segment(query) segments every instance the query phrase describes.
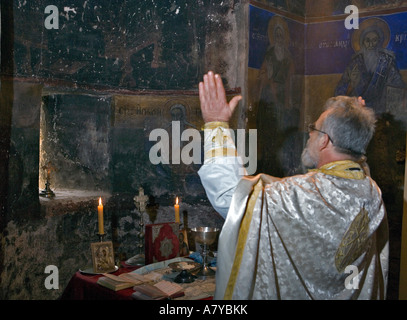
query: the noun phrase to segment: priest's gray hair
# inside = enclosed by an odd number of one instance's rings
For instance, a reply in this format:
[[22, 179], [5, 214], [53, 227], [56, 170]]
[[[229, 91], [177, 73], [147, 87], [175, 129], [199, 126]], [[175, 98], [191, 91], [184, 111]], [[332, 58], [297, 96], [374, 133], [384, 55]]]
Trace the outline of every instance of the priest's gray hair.
[[325, 105], [325, 110], [328, 110], [327, 115], [323, 122], [321, 130], [325, 131], [331, 139], [333, 144], [338, 152], [345, 153], [350, 155], [355, 158], [361, 158], [366, 152], [366, 150], [375, 130], [376, 118], [373, 110], [359, 103], [358, 99], [356, 97], [338, 96], [328, 99]]

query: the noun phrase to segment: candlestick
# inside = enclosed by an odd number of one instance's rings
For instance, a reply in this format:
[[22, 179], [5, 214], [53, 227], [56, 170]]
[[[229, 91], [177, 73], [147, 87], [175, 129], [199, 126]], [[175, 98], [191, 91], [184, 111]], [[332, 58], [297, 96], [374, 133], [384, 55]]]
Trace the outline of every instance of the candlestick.
[[98, 226], [99, 234], [102, 235], [104, 234], [104, 229], [103, 212], [103, 206], [102, 201], [100, 196], [99, 200], [98, 211]]
[[104, 242], [105, 234], [98, 234], [99, 242]]
[[45, 185], [45, 189], [41, 191], [39, 195], [43, 197], [52, 198], [55, 196], [55, 193], [51, 190], [50, 185], [51, 185], [50, 180], [51, 171], [53, 171], [56, 169], [52, 166], [51, 162], [47, 162], [49, 163], [45, 165], [41, 168], [45, 170], [46, 170], [47, 173]]
[[178, 200], [178, 196], [176, 199], [176, 204], [174, 205], [175, 215], [175, 221], [176, 223], [180, 223], [179, 207]]
[[138, 234], [139, 240], [137, 246], [139, 250], [139, 253], [132, 257], [126, 260], [126, 264], [133, 266], [136, 265], [145, 265], [145, 255], [143, 252], [145, 232], [144, 231], [144, 227], [143, 214], [146, 209], [147, 202], [149, 198], [147, 195], [144, 195], [144, 190], [141, 186], [139, 189], [139, 195], [134, 197], [134, 202], [140, 214], [139, 227], [140, 230]]

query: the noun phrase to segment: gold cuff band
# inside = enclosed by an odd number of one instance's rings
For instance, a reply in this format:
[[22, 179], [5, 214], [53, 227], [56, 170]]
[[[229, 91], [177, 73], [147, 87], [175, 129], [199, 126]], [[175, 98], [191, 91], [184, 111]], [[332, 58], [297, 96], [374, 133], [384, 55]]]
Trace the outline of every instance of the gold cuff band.
[[209, 122], [205, 123], [203, 127], [202, 126], [202, 130], [208, 129], [213, 130], [219, 127], [225, 128], [228, 129], [229, 127], [229, 126], [228, 122], [214, 121], [213, 122]]
[[205, 155], [205, 159], [208, 159], [216, 157], [235, 157], [237, 156], [237, 152], [236, 149], [232, 148], [215, 148], [217, 149], [212, 149], [206, 152]]

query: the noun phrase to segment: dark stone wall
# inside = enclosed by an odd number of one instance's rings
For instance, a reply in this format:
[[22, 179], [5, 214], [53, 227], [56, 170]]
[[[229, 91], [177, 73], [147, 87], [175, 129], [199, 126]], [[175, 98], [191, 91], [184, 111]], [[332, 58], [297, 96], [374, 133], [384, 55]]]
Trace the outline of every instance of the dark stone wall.
[[[113, 241], [117, 260], [128, 259], [138, 252], [137, 245], [140, 213], [136, 210], [133, 198], [142, 186], [150, 199], [144, 218], [146, 223], [173, 221], [175, 195], [181, 198], [181, 222], [185, 228], [204, 225], [220, 227], [224, 221], [210, 206], [197, 174], [200, 165], [152, 165], [147, 154], [153, 143], [148, 139], [149, 131], [158, 127], [171, 131], [168, 125], [171, 106], [180, 102], [186, 109], [188, 126], [200, 128], [200, 115], [197, 111], [197, 83], [210, 68], [222, 74], [227, 88], [240, 87], [244, 80], [236, 77], [244, 68], [239, 61], [245, 56], [244, 24], [238, 26], [237, 22], [246, 16], [244, 1], [216, 1], [212, 0], [188, 1], [146, 0], [84, 1], [1, 1], [1, 81], [0, 154], [1, 158], [0, 273], [0, 299], [57, 299], [73, 274], [91, 263], [90, 243], [97, 240], [97, 198], [103, 197], [107, 239]], [[46, 174], [42, 168], [49, 160], [52, 164], [51, 187], [57, 195], [52, 199], [39, 197]], [[46, 265], [56, 265], [59, 270], [59, 290], [47, 290], [44, 285]], [[44, 21], [52, 15], [44, 9], [51, 4], [58, 8], [58, 29], [48, 29]], [[120, 101], [123, 96], [130, 97], [130, 101], [124, 108]]]
[[[55, 12], [44, 13], [45, 8], [51, 4], [47, 1], [14, 1], [14, 28], [15, 74], [19, 76], [32, 77], [73, 82], [81, 84], [131, 89], [154, 89], [158, 90], [189, 89], [196, 87], [198, 77], [206, 71], [205, 52], [216, 43], [218, 52], [228, 43], [221, 40], [235, 27], [227, 17], [240, 2], [206, 0], [192, 1], [149, 0], [131, 1], [127, 0], [103, 1], [70, 1], [56, 0], [51, 3], [58, 9], [58, 20], [50, 20]], [[219, 54], [215, 56], [217, 71], [223, 74], [228, 67], [229, 62]], [[215, 37], [219, 40], [212, 43], [208, 40]]]
[[[52, 173], [53, 179], [52, 188], [61, 188], [91, 190], [110, 190], [109, 182], [110, 164], [110, 129], [111, 107], [111, 97], [83, 95], [56, 94], [43, 97], [41, 127], [42, 140], [40, 169], [49, 162], [55, 168]], [[46, 178], [46, 171], [39, 171], [44, 181]]]

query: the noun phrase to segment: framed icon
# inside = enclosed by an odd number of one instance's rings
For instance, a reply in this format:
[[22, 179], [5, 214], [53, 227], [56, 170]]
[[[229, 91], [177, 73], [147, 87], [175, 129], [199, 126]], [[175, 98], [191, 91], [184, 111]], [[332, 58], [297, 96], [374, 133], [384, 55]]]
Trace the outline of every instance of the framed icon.
[[92, 258], [93, 268], [94, 273], [103, 273], [115, 271], [114, 253], [113, 249], [113, 245], [111, 241], [107, 241], [103, 242], [99, 242], [91, 243]]

